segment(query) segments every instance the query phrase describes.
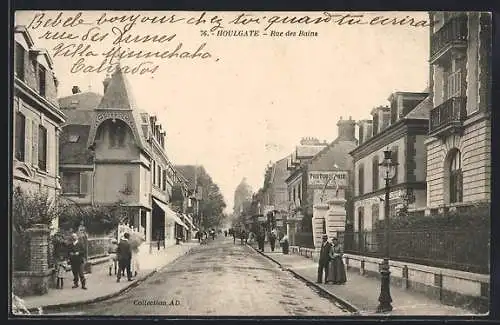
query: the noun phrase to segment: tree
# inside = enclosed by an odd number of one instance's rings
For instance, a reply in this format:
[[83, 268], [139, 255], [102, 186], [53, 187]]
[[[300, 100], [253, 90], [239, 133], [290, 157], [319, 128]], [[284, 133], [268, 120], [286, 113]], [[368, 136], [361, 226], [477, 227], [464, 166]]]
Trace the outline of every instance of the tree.
[[221, 226], [224, 219], [223, 215], [223, 211], [226, 207], [226, 204], [217, 184], [215, 184], [210, 176], [205, 170], [203, 166], [198, 167], [197, 176], [197, 184], [201, 187], [202, 195], [202, 199], [200, 203], [200, 212], [202, 216], [202, 225], [205, 229], [217, 227]]

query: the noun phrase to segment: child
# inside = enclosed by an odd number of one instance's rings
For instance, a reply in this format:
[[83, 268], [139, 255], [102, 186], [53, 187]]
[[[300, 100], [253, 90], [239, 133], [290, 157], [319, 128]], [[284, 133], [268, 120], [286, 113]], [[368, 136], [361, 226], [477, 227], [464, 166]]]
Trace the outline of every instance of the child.
[[114, 268], [114, 275], [118, 274], [117, 273], [118, 260], [117, 255], [118, 244], [117, 240], [113, 238], [111, 241], [108, 251], [110, 255], [111, 259], [110, 258], [109, 272], [109, 276], [112, 276], [112, 271]]
[[63, 257], [61, 257], [58, 262], [56, 266], [56, 274], [57, 278], [56, 287], [58, 289], [63, 289], [63, 280], [65, 276], [65, 274], [69, 269], [70, 268], [69, 266]]

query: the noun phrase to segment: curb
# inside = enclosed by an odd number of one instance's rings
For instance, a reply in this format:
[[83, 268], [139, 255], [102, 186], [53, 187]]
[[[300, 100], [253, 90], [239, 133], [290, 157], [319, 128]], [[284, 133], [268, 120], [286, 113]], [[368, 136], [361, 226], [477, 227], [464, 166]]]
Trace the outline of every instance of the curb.
[[347, 301], [333, 294], [327, 290], [323, 288], [314, 282], [302, 276], [292, 269], [284, 267], [281, 263], [250, 245], [249, 246], [255, 251], [261, 255], [267, 258], [278, 265], [282, 270], [285, 270], [293, 274], [293, 275], [309, 285], [314, 287], [334, 300], [340, 304], [348, 311], [356, 315], [360, 315], [361, 313], [359, 308], [353, 305]]
[[54, 311], [59, 309], [68, 308], [105, 301], [116, 297], [137, 286], [155, 274], [161, 271], [169, 265], [190, 252], [194, 247], [190, 247], [187, 251], [181, 254], [166, 264], [160, 267], [155, 269], [132, 282], [118, 291], [109, 294], [94, 298], [83, 301], [79, 301], [67, 303], [58, 304], [50, 305], [35, 307], [29, 309], [29, 312], [33, 312], [35, 315], [39, 307], [43, 310]]

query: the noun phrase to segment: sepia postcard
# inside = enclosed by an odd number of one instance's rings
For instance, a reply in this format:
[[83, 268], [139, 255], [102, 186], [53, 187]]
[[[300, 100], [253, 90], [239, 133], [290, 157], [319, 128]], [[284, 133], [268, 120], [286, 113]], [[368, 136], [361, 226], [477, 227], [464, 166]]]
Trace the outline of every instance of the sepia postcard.
[[62, 11], [16, 11], [11, 38], [12, 115], [10, 255], [11, 317], [77, 316], [242, 317], [298, 317], [485, 316], [490, 312], [491, 99], [492, 15], [487, 12], [386, 11], [382, 12], [120, 11]]

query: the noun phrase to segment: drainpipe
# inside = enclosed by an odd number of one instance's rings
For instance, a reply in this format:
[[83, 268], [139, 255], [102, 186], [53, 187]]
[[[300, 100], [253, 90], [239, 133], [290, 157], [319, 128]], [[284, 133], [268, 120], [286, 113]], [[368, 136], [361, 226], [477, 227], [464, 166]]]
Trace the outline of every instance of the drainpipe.
[[92, 155], [93, 168], [92, 173], [92, 182], [91, 201], [91, 206], [94, 207], [95, 203], [95, 181], [96, 171], [95, 152], [95, 148], [93, 148]]

